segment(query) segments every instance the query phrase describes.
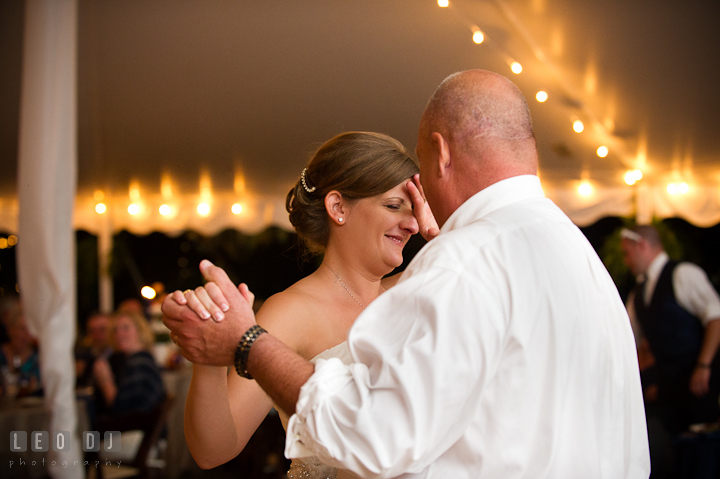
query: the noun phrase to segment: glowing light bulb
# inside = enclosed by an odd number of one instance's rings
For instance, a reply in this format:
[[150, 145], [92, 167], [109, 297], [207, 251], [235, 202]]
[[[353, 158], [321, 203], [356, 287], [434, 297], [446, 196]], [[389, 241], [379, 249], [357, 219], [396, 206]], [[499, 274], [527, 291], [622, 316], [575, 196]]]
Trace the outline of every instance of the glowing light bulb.
[[103, 200], [104, 200], [104, 192], [101, 190], [98, 190], [94, 191], [94, 199], [99, 202]]
[[636, 176], [634, 171], [627, 171], [625, 175], [625, 180], [626, 184], [631, 185], [635, 184], [637, 180]]
[[95, 209], [96, 213], [100, 214], [104, 214], [106, 212], [107, 208], [105, 204], [103, 203], [97, 203], [95, 207]]
[[484, 36], [482, 32], [478, 30], [473, 33], [473, 39], [474, 43], [479, 44], [481, 44], [484, 40]]
[[171, 209], [169, 205], [165, 204], [164, 204], [159, 207], [159, 213], [164, 216], [167, 216], [171, 214]]
[[7, 238], [1, 237], [0, 238], [0, 249], [6, 249], [8, 246], [8, 242]]
[[687, 183], [683, 182], [678, 185], [678, 191], [680, 194], [684, 194], [688, 193], [689, 189], [689, 187]]
[[133, 204], [130, 204], [127, 209], [129, 214], [132, 215], [137, 215], [140, 211], [140, 206], [137, 204]]
[[8, 247], [9, 245], [10, 247], [15, 245], [18, 243], [18, 239], [17, 236], [13, 235], [9, 235], [7, 239], [8, 243]]
[[145, 298], [149, 300], [151, 300], [155, 298], [157, 293], [156, 292], [152, 287], [148, 286], [145, 286], [141, 288], [141, 295]]
[[243, 209], [241, 204], [237, 203], [236, 203], [232, 205], [231, 209], [232, 213], [236, 214], [237, 215], [241, 213]]
[[542, 103], [546, 101], [548, 99], [548, 95], [547, 92], [543, 91], [539, 91], [536, 95], [536, 99], [537, 101]]
[[449, 0], [437, 0], [437, 3], [439, 7], [445, 8], [449, 6]]
[[633, 171], [634, 176], [635, 174], [635, 179], [638, 181], [642, 179], [643, 178], [643, 174], [641, 170], [637, 169]]
[[596, 151], [598, 157], [603, 158], [607, 157], [609, 151], [607, 147], [603, 145], [603, 146], [598, 147], [598, 148]]
[[670, 183], [667, 187], [667, 192], [672, 195], [674, 195], [678, 193], [678, 185], [674, 183]]
[[511, 68], [512, 72], [516, 74], [520, 74], [521, 73], [523, 69], [521, 64], [517, 62], [512, 62], [511, 64]]
[[573, 122], [573, 130], [577, 133], [581, 133], [584, 129], [584, 125], [581, 120], [577, 120]]
[[197, 209], [198, 213], [202, 216], [207, 216], [210, 212], [210, 205], [206, 203], [202, 203], [198, 204]]
[[591, 184], [589, 182], [585, 181], [579, 185], [578, 189], [578, 193], [582, 196], [588, 196], [592, 193], [593, 189]]

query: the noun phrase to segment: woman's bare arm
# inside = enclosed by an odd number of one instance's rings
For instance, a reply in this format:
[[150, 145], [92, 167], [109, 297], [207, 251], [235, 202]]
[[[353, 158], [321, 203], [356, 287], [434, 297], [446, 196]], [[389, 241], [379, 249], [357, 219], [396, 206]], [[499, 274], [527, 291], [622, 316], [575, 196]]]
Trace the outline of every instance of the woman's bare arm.
[[[233, 370], [222, 367], [207, 366], [195, 364], [185, 410], [185, 435], [191, 454], [201, 468], [206, 469], [212, 468], [231, 460], [241, 452], [273, 406], [272, 400], [255, 381], [242, 378]], [[293, 331], [288, 322], [288, 318], [297, 318], [296, 314], [289, 314], [288, 309], [294, 309], [292, 300], [281, 293], [267, 300], [257, 316], [258, 322], [294, 349], [300, 345], [302, 336]], [[199, 308], [199, 304], [191, 299], [187, 304], [192, 307]]]

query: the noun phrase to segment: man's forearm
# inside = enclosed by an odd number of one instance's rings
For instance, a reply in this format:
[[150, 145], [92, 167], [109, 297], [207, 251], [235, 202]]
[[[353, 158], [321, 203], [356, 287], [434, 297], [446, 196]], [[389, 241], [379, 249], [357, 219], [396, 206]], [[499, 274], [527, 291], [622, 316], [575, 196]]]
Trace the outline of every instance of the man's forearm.
[[709, 365], [713, 360], [720, 345], [720, 318], [709, 322], [705, 328], [703, 343], [698, 359], [698, 363]]
[[248, 355], [247, 369], [250, 374], [281, 409], [289, 416], [295, 413], [295, 408], [301, 388], [314, 372], [313, 365], [293, 351], [282, 342], [269, 334], [262, 334], [254, 343]]

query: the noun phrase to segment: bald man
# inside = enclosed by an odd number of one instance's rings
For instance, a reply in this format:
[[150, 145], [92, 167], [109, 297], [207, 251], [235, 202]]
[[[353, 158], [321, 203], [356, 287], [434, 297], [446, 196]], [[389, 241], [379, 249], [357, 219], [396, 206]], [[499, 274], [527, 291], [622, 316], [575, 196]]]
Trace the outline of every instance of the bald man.
[[219, 268], [203, 262], [203, 275], [219, 285], [230, 303], [224, 322], [202, 321], [170, 299], [164, 303], [165, 322], [189, 359], [208, 364], [235, 365], [241, 375], [252, 375], [281, 408], [291, 414], [285, 450], [288, 457], [314, 456], [366, 478], [385, 477], [454, 479], [503, 478], [648, 478], [649, 469], [648, 443], [634, 340], [625, 308], [607, 271], [578, 228], [543, 194], [537, 175], [537, 155], [529, 111], [521, 92], [506, 78], [488, 71], [470, 70], [447, 77], [433, 94], [421, 119], [417, 146], [423, 190], [442, 232], [415, 256], [397, 285], [374, 301], [356, 320], [347, 340], [354, 363], [345, 366], [338, 358], [318, 362], [315, 368], [255, 325], [244, 285], [238, 291]]

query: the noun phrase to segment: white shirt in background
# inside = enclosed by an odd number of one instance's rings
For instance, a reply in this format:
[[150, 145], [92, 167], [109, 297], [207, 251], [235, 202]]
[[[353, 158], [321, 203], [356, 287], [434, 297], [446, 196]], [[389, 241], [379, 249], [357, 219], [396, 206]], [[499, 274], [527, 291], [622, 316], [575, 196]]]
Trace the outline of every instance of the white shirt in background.
[[[687, 262], [680, 262], [673, 271], [672, 282], [676, 300], [681, 307], [701, 320], [705, 327], [711, 320], [720, 320], [720, 297], [712, 285], [703, 269], [695, 264]], [[645, 305], [649, 305], [660, 275], [669, 260], [667, 253], [663, 251], [651, 262], [645, 274], [645, 282], [643, 298]], [[634, 305], [635, 291], [629, 294], [626, 305], [634, 327], [638, 327]], [[642, 275], [637, 280], [642, 281]]]

